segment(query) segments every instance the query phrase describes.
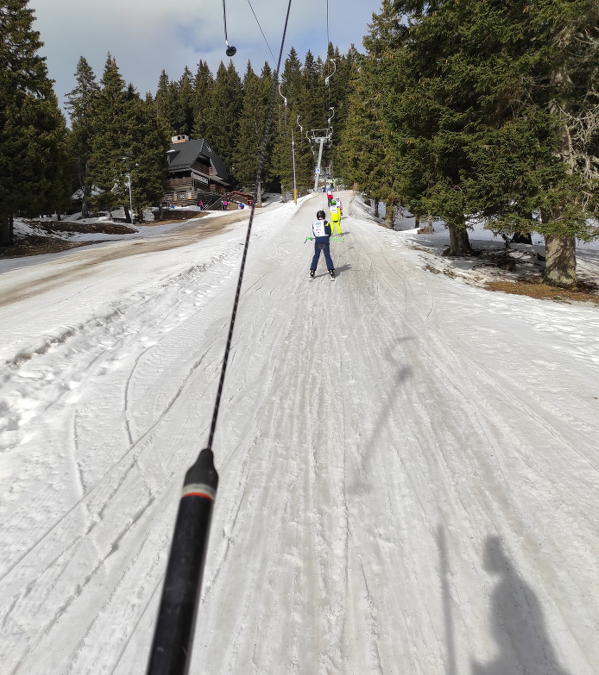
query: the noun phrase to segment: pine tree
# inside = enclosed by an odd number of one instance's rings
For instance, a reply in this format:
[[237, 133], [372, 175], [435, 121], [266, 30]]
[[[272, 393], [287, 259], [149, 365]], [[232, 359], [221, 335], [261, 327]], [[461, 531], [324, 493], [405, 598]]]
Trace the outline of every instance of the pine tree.
[[396, 20], [390, 2], [386, 0], [379, 15], [374, 15], [369, 34], [363, 40], [368, 53], [361, 57], [351, 52], [352, 74], [348, 110], [342, 135], [341, 150], [337, 152], [341, 165], [341, 170], [345, 178], [357, 183], [360, 189], [373, 199], [378, 213], [378, 201], [386, 203], [386, 227], [392, 227], [395, 206], [400, 202], [406, 203], [406, 194], [397, 163], [397, 154], [391, 142], [391, 129], [384, 116], [385, 94], [384, 78], [389, 66], [389, 56], [396, 44]]
[[[581, 171], [597, 143], [597, 134], [585, 150], [570, 152], [571, 129], [586, 118], [597, 80], [599, 51], [595, 48], [597, 7], [592, 2], [543, 1], [531, 4], [524, 0], [514, 1], [508, 6], [498, 0], [456, 2], [445, 0], [432, 6], [409, 2], [394, 5], [395, 16], [408, 15], [410, 24], [404, 28], [402, 48], [397, 50], [383, 88], [392, 92], [385, 108], [404, 173], [417, 174], [424, 185], [422, 202], [444, 218], [450, 228], [452, 254], [460, 254], [467, 249], [465, 217], [471, 214], [484, 216], [492, 227], [518, 231], [535, 229], [545, 235], [547, 247], [546, 279], [552, 284], [575, 285], [575, 237], [591, 238], [596, 233], [587, 221], [596, 205], [596, 178]], [[581, 162], [568, 160], [576, 155]], [[542, 218], [531, 219], [539, 211]]]
[[218, 69], [212, 97], [212, 106], [206, 118], [205, 137], [212, 147], [223, 160], [232, 174], [236, 175], [236, 169], [233, 161], [239, 137], [239, 122], [243, 101], [242, 83], [231, 60], [229, 66], [225, 67], [222, 61]]
[[265, 129], [273, 84], [273, 74], [268, 64], [264, 65], [260, 78], [255, 74], [249, 61], [243, 81], [243, 107], [239, 124], [239, 140], [234, 159], [236, 176], [241, 183], [257, 193], [257, 206], [261, 206], [262, 184], [269, 181], [271, 177], [272, 163], [272, 148], [273, 130], [271, 126], [262, 173], [262, 183], [256, 187], [255, 182], [259, 160], [263, 145]]
[[67, 107], [71, 120], [71, 132], [69, 136], [69, 145], [70, 153], [75, 163], [77, 178], [77, 184], [82, 196], [82, 214], [84, 218], [88, 216], [89, 208], [88, 204], [91, 194], [92, 186], [89, 180], [89, 170], [88, 163], [91, 152], [91, 143], [94, 132], [94, 119], [99, 91], [99, 87], [92, 69], [83, 56], [79, 60], [75, 76], [77, 85], [67, 96]]
[[127, 158], [125, 162], [130, 173], [132, 194], [132, 203], [139, 222], [143, 222], [143, 210], [161, 200], [166, 190], [167, 162], [166, 153], [170, 143], [170, 130], [168, 126], [156, 113], [155, 102], [148, 96], [144, 102], [136, 95], [131, 102], [133, 124], [131, 128], [130, 142], [127, 148]]
[[332, 120], [333, 132], [333, 146], [331, 156], [335, 165], [339, 162], [342, 149], [341, 140], [345, 130], [349, 109], [350, 82], [353, 70], [353, 65], [358, 56], [356, 49], [352, 46], [346, 55], [341, 55], [339, 49], [330, 44], [328, 61], [335, 64], [336, 70], [329, 80], [330, 104], [334, 109], [334, 116]]
[[527, 9], [527, 16], [530, 10], [531, 32], [537, 44], [541, 35], [545, 38], [539, 53], [539, 59], [548, 78], [547, 96], [537, 80], [528, 90], [535, 103], [549, 111], [557, 118], [554, 160], [558, 159], [561, 165], [550, 181], [544, 180], [538, 196], [542, 223], [535, 228], [545, 236], [546, 250], [546, 281], [554, 285], [569, 287], [576, 285], [576, 238], [588, 240], [599, 236], [599, 229], [588, 219], [599, 216], [599, 4], [593, 0], [544, 2]]
[[182, 76], [177, 83], [171, 83], [172, 90], [173, 110], [173, 125], [175, 134], [183, 134], [191, 136], [194, 124], [196, 100], [195, 82], [191, 72], [186, 66]]
[[328, 118], [330, 113], [327, 103], [327, 96], [323, 85], [322, 74], [322, 61], [319, 56], [316, 60], [309, 49], [306, 54], [302, 70], [302, 87], [299, 104], [301, 117], [305, 125], [306, 129], [322, 129], [326, 127]]
[[215, 82], [212, 74], [206, 62], [200, 60], [195, 78], [195, 115], [193, 133], [195, 138], [203, 138], [206, 136], [207, 124], [207, 119], [213, 104], [212, 100]]
[[45, 58], [38, 53], [42, 45], [37, 31], [33, 30], [33, 11], [26, 0], [4, 0], [0, 6], [0, 245], [10, 245], [12, 241], [11, 222], [16, 213], [32, 216], [62, 208], [69, 193], [70, 180], [66, 147], [66, 125], [47, 73]]
[[313, 160], [307, 140], [302, 136], [303, 121], [301, 117], [300, 103], [303, 91], [302, 72], [302, 64], [294, 48], [292, 48], [285, 62], [281, 78], [281, 92], [287, 99], [287, 118], [286, 123], [284, 104], [281, 98], [277, 96], [277, 124], [274, 132], [272, 170], [280, 179], [282, 193], [291, 192], [293, 188], [293, 172], [292, 135], [295, 140], [296, 185], [299, 193], [305, 192], [313, 183]]
[[105, 66], [98, 98], [95, 126], [95, 133], [92, 140], [92, 151], [89, 162], [90, 170], [90, 179], [96, 187], [103, 191], [93, 199], [100, 206], [111, 208], [118, 205], [123, 206], [127, 215], [127, 221], [130, 222], [128, 180], [126, 174], [132, 168], [130, 155], [132, 140], [132, 130], [135, 125], [135, 94], [127, 88], [114, 59], [109, 53]]
[[[155, 102], [157, 114], [166, 122], [172, 135], [176, 133], [175, 129], [176, 125], [175, 112], [176, 87], [172, 87], [168, 76], [165, 70], [162, 70], [159, 80], [155, 98]], [[175, 96], [172, 95], [175, 91]]]

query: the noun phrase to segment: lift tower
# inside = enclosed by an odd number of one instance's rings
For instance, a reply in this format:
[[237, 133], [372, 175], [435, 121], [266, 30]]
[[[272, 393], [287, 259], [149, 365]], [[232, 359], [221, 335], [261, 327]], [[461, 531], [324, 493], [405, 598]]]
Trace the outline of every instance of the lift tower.
[[322, 157], [324, 145], [326, 142], [329, 146], [332, 141], [333, 130], [330, 126], [328, 129], [316, 129], [309, 132], [308, 136], [311, 146], [315, 143], [318, 147], [318, 155], [317, 166], [315, 172], [314, 192], [318, 191], [318, 186], [321, 169]]

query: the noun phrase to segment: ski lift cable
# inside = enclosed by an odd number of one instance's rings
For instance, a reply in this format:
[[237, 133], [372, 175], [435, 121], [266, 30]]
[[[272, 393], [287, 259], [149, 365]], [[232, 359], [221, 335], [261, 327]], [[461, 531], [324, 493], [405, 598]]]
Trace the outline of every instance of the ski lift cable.
[[269, 44], [264, 32], [253, 7], [250, 0], [247, 0], [256, 21], [261, 32], [265, 42], [271, 54], [273, 59], [273, 63], [276, 63], [276, 58]]
[[231, 347], [256, 205], [265, 158], [277, 89], [279, 73], [287, 30], [292, 0], [289, 0], [278, 60], [273, 78], [273, 84], [258, 167], [251, 211], [247, 230], [229, 328], [210, 428], [208, 444], [200, 453], [196, 463], [187, 471], [176, 520], [150, 656], [147, 675], [170, 675], [188, 673], [194, 637], [194, 629], [199, 601], [213, 506], [218, 486], [218, 475], [214, 466], [212, 447]]
[[[328, 62], [328, 51], [330, 42], [329, 31], [329, 0], [326, 0], [326, 22], [327, 38], [326, 51], [325, 53]], [[325, 83], [327, 87], [328, 95], [328, 105], [330, 109], [330, 86], [329, 88], [330, 75], [325, 79]]]
[[239, 300], [249, 245], [251, 231], [253, 223], [257, 193], [260, 184], [268, 140], [268, 136], [273, 112], [275, 96], [277, 91], [278, 78], [283, 52], [292, 0], [289, 0], [279, 56], [273, 80], [273, 86], [262, 147], [259, 162], [254, 191], [252, 207], [246, 237], [236, 292], [221, 373], [208, 440], [207, 448], [211, 450], [214, 437], [228, 362]]

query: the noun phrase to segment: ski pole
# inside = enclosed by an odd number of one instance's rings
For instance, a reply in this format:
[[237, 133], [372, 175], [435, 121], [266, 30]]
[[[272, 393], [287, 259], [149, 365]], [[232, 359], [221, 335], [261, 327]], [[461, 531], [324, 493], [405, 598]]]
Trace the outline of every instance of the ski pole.
[[218, 476], [213, 461], [213, 452], [209, 449], [203, 449], [196, 462], [186, 473], [181, 499], [179, 506], [158, 615], [157, 623], [146, 675], [186, 675], [190, 665], [195, 623], [199, 601], [213, 507], [218, 485]]
[[[331, 240], [339, 240], [344, 238], [344, 235], [340, 235], [335, 237], [331, 236], [328, 238]], [[312, 237], [307, 236], [304, 242], [304, 245], [308, 240], [312, 241], [315, 239]]]

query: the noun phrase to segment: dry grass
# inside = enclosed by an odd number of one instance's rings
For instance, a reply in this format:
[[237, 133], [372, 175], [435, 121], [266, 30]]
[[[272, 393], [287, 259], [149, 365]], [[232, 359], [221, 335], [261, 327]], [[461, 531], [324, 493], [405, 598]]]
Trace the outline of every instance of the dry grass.
[[572, 290], [562, 289], [547, 285], [539, 278], [525, 280], [520, 280], [516, 282], [506, 281], [490, 281], [485, 284], [485, 288], [492, 291], [499, 291], [512, 294], [523, 295], [530, 297], [568, 303], [573, 301], [599, 303], [599, 296], [593, 286], [580, 284], [578, 290]]

